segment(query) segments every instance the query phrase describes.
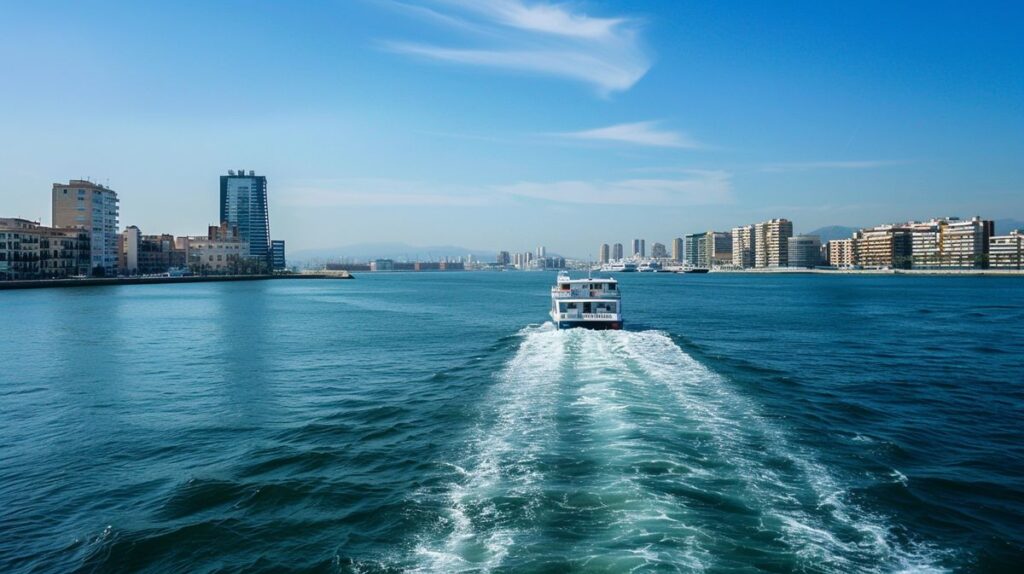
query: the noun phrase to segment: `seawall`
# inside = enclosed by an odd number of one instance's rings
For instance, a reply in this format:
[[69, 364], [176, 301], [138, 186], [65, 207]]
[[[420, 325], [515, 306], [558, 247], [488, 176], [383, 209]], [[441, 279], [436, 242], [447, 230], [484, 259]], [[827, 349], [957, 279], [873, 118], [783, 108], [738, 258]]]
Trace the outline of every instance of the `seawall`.
[[230, 275], [208, 276], [166, 277], [134, 277], [34, 280], [17, 280], [0, 282], [0, 290], [51, 288], [66, 288], [121, 285], [135, 285], [218, 282], [274, 280], [299, 279], [352, 279], [351, 274], [332, 273], [268, 275]]

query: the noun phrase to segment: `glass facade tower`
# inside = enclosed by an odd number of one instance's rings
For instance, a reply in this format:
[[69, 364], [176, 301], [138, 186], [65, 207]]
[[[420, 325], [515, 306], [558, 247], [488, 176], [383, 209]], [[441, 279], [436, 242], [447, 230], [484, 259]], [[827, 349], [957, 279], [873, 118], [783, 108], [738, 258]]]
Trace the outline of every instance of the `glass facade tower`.
[[270, 253], [269, 217], [267, 201], [267, 184], [265, 176], [256, 176], [252, 170], [247, 176], [241, 169], [237, 174], [233, 171], [229, 171], [229, 175], [220, 176], [220, 216], [221, 222], [237, 228], [239, 236], [249, 244], [249, 256], [268, 260]]

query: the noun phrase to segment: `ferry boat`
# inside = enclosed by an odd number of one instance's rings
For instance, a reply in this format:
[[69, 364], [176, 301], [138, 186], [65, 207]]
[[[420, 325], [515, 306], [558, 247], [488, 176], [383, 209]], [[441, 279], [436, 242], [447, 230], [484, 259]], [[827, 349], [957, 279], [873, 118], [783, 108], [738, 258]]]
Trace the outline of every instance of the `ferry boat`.
[[551, 291], [552, 304], [550, 314], [555, 326], [560, 329], [579, 327], [593, 329], [606, 329], [617, 330], [622, 328], [621, 307], [620, 295], [616, 280], [612, 278], [599, 278], [571, 279], [568, 274], [560, 273]]
[[603, 264], [600, 268], [600, 271], [605, 272], [637, 272], [637, 264], [632, 262], [622, 261], [616, 261]]
[[710, 268], [696, 267], [687, 265], [681, 268], [677, 273], [696, 274], [705, 274], [710, 272]]

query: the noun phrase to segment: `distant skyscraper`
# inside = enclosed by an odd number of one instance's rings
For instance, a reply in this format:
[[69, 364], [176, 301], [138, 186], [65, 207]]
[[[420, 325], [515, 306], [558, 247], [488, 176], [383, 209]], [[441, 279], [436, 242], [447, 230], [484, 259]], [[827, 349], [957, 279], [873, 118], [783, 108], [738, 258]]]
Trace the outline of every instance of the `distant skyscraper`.
[[119, 201], [116, 192], [101, 185], [85, 180], [70, 180], [68, 184], [56, 183], [52, 184], [52, 221], [54, 227], [89, 230], [90, 240], [90, 270], [96, 274], [100, 268], [106, 276], [116, 276], [119, 257]]
[[608, 263], [610, 256], [610, 250], [608, 244], [605, 243], [600, 245], [599, 252], [599, 263], [603, 264]]
[[546, 257], [546, 247], [544, 246], [538, 246], [536, 255], [538, 259]]
[[652, 245], [651, 257], [658, 259], [663, 259], [668, 258], [668, 253], [665, 245], [657, 242]]
[[676, 262], [682, 262], [684, 259], [684, 239], [676, 237], [678, 238], [673, 239], [672, 246], [672, 260]]
[[247, 176], [242, 169], [236, 174], [232, 169], [227, 176], [220, 176], [220, 215], [221, 223], [226, 222], [232, 227], [236, 227], [242, 240], [248, 243], [250, 256], [269, 260], [270, 248], [269, 218], [267, 200], [267, 182], [265, 176], [256, 176], [252, 170]]
[[623, 259], [623, 245], [620, 243], [615, 243], [612, 248], [612, 252], [611, 257], [614, 260], [619, 260]]
[[632, 253], [634, 257], [638, 257], [642, 258], [646, 256], [645, 239], [634, 239], [632, 243]]
[[510, 255], [508, 251], [500, 251], [497, 256], [496, 261], [497, 265], [501, 266], [505, 266], [511, 264], [511, 259]]

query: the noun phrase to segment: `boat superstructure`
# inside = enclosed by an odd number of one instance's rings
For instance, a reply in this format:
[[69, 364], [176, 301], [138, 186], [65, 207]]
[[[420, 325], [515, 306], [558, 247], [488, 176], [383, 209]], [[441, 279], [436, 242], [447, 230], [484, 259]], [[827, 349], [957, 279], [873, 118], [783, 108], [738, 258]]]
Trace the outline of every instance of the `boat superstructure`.
[[619, 261], [609, 262], [604, 264], [600, 267], [600, 271], [605, 272], [637, 272], [637, 263], [621, 260]]
[[620, 294], [617, 281], [612, 278], [597, 278], [571, 279], [568, 274], [560, 273], [551, 291], [552, 304], [550, 314], [555, 325], [560, 329], [576, 327], [595, 329], [622, 329]]

